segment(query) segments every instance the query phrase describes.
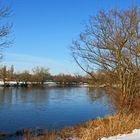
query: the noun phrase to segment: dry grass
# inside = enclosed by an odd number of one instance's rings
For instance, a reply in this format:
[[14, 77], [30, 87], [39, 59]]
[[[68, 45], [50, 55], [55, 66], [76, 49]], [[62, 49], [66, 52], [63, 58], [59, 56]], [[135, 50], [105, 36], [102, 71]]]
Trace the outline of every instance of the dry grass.
[[70, 137], [76, 137], [80, 139], [81, 140], [97, 140], [103, 138], [101, 137], [105, 137], [112, 136], [118, 134], [130, 133], [133, 129], [140, 128], [140, 113], [133, 113], [135, 112], [127, 114], [122, 114], [118, 113], [118, 114], [112, 116], [108, 116], [103, 118], [98, 118], [95, 120], [91, 120], [87, 122], [77, 125], [73, 127], [65, 128], [61, 130], [54, 132], [47, 132], [41, 136], [35, 137], [27, 137], [23, 139], [25, 140], [57, 140], [58, 136], [60, 138], [61, 136], [61, 140], [65, 140]]

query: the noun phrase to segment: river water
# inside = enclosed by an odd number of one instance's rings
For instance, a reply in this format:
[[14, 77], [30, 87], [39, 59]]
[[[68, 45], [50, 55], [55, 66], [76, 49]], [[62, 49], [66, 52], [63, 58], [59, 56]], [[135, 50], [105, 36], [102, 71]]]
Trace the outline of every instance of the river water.
[[39, 87], [37, 88], [0, 88], [0, 131], [13, 132], [20, 129], [25, 128], [41, 128], [50, 130], [64, 127], [69, 126], [83, 122], [97, 117], [101, 117], [110, 114], [114, 112], [114, 110], [104, 90], [100, 89], [91, 89], [84, 87], [74, 87], [52, 88], [47, 88]]

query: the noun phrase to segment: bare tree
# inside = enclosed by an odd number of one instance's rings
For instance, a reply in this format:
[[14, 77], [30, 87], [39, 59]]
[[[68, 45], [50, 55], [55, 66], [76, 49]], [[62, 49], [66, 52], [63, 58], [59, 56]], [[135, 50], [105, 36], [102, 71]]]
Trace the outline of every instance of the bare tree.
[[133, 99], [133, 96], [137, 93], [139, 89], [140, 75], [140, 11], [138, 7], [133, 7], [127, 10], [122, 11], [115, 9], [111, 10], [107, 12], [101, 11], [94, 17], [90, 17], [89, 21], [84, 30], [80, 35], [78, 39], [73, 41], [72, 47], [71, 47], [73, 58], [82, 69], [89, 74], [96, 80], [96, 78], [92, 75], [93, 71], [98, 70], [98, 69], [103, 70], [110, 80], [114, 81], [118, 87], [121, 92], [124, 99]]
[[7, 68], [8, 67], [4, 66], [0, 69], [0, 74], [2, 79], [4, 83], [4, 87], [5, 85], [5, 84], [7, 76]]
[[26, 83], [31, 81], [31, 77], [32, 75], [28, 72], [30, 71], [25, 70], [25, 71], [15, 74], [15, 76], [14, 76], [16, 80], [17, 81], [21, 81]]
[[48, 79], [50, 76], [49, 69], [48, 68], [40, 67], [36, 66], [38, 67], [33, 68], [32, 72], [33, 70], [33, 81], [36, 82], [43, 84], [47, 79], [48, 81]]
[[2, 50], [7, 47], [11, 44], [11, 41], [9, 41], [8, 36], [10, 34], [12, 26], [12, 24], [5, 23], [5, 20], [4, 19], [8, 17], [9, 17], [11, 12], [10, 7], [7, 6], [7, 7], [2, 6], [2, 2], [0, 2], [0, 59], [2, 59], [3, 55]]

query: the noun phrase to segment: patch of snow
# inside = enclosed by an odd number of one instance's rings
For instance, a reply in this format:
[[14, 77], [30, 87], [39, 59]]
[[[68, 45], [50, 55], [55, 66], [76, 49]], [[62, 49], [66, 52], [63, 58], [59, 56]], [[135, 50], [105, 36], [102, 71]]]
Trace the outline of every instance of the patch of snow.
[[11, 85], [16, 84], [18, 83], [15, 81], [7, 81], [9, 82], [5, 82]]
[[107, 138], [103, 138], [100, 140], [140, 140], [140, 129], [135, 129], [135, 131], [134, 129], [132, 133], [120, 135], [120, 134], [116, 136], [114, 136]]
[[0, 85], [4, 85], [4, 82], [2, 81], [0, 81]]

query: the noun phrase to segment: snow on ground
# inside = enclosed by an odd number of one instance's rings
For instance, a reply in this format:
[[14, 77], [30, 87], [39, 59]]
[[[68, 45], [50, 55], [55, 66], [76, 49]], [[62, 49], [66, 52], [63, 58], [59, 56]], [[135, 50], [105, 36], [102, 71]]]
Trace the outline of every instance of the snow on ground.
[[134, 130], [133, 131], [133, 132], [129, 134], [126, 134], [114, 136], [107, 138], [103, 138], [100, 140], [140, 140], [140, 129], [136, 129]]

